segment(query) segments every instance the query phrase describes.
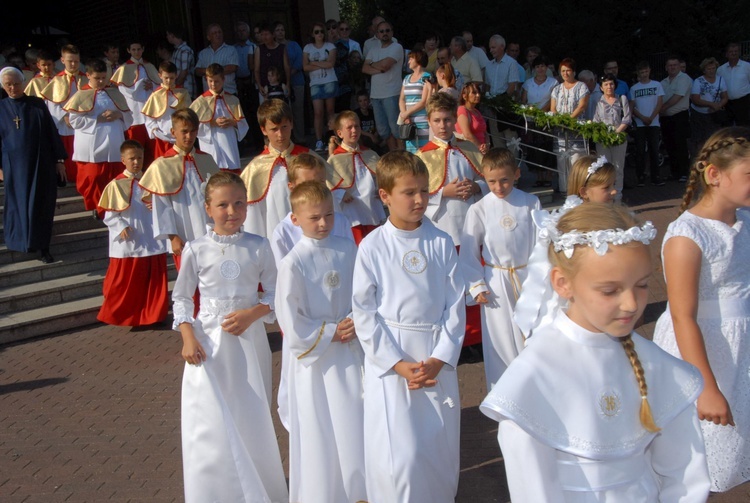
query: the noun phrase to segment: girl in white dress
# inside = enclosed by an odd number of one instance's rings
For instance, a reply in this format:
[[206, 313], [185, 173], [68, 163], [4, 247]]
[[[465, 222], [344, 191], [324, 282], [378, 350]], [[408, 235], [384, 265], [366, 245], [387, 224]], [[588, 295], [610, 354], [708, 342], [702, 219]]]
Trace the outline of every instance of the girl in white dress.
[[[671, 223], [664, 238], [662, 253], [667, 287], [668, 307], [657, 323], [653, 341], [669, 352], [695, 365], [703, 375], [705, 387], [696, 403], [705, 441], [712, 491], [724, 492], [750, 479], [750, 349], [747, 338], [750, 327], [750, 269], [747, 258], [750, 247], [750, 212], [743, 207], [750, 205], [750, 130], [745, 128], [727, 128], [717, 132], [707, 140], [690, 175], [679, 218]], [[686, 211], [697, 190], [703, 193], [696, 204]]]
[[570, 210], [557, 221], [553, 217], [539, 233], [550, 239], [549, 254], [553, 267], [549, 278], [555, 291], [570, 304], [566, 312], [560, 311], [553, 324], [540, 328], [512, 363], [480, 406], [482, 412], [499, 422], [498, 438], [503, 455], [512, 502], [706, 502], [709, 484], [702, 438], [693, 402], [702, 389], [702, 380], [696, 368], [671, 356], [632, 331], [648, 301], [648, 284], [652, 269], [648, 244], [657, 234], [650, 221], [640, 227], [626, 208], [598, 203], [586, 203]]
[[584, 155], [574, 162], [568, 179], [568, 197], [578, 196], [585, 202], [612, 203], [617, 193], [615, 188], [616, 170], [615, 166], [604, 156]]
[[[206, 212], [214, 223], [205, 235], [185, 245], [181, 266], [174, 290], [174, 327], [183, 337], [182, 355], [186, 362], [182, 386], [182, 443], [185, 502], [205, 503], [209, 501], [267, 503], [288, 502], [288, 493], [270, 411], [271, 354], [263, 322], [272, 322], [276, 273], [272, 251], [267, 239], [241, 231], [247, 212], [246, 189], [240, 177], [230, 172], [221, 172], [210, 177], [205, 190]], [[200, 312], [193, 318], [193, 295], [197, 286], [200, 291]], [[258, 283], [263, 286], [264, 298], [258, 299]]]

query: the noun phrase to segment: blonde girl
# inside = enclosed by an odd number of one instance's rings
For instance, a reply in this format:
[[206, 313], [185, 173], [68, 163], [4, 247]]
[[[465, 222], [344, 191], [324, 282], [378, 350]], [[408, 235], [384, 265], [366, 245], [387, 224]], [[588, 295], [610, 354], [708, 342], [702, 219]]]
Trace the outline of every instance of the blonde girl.
[[[263, 322], [274, 322], [273, 310], [276, 273], [273, 257], [268, 239], [241, 231], [247, 210], [245, 185], [239, 176], [230, 172], [221, 172], [210, 177], [205, 187], [205, 209], [212, 223], [206, 235], [186, 243], [178, 276], [174, 289], [174, 329], [181, 333], [183, 340], [182, 356], [186, 362], [182, 382], [181, 421], [185, 502], [228, 501], [288, 501], [288, 493], [270, 410], [271, 396], [271, 354]], [[193, 295], [200, 288], [200, 310], [194, 318]], [[263, 299], [258, 298], [258, 283], [263, 286]]]
[[610, 203], [614, 201], [617, 194], [615, 187], [616, 173], [616, 167], [604, 156], [585, 155], [578, 158], [574, 163], [569, 175], [567, 192], [568, 196], [578, 196], [585, 202], [591, 202]]
[[712, 491], [726, 491], [750, 479], [750, 351], [747, 340], [750, 324], [750, 214], [746, 208], [750, 203], [750, 129], [735, 127], [719, 130], [706, 141], [691, 171], [679, 218], [670, 224], [661, 249], [667, 287], [668, 307], [657, 323], [653, 340], [669, 352], [695, 365], [703, 375], [705, 387], [696, 404], [705, 441]]
[[697, 369], [671, 356], [632, 330], [648, 301], [648, 282], [653, 270], [648, 245], [657, 233], [649, 221], [641, 226], [625, 208], [609, 204], [589, 203], [571, 209], [557, 220], [552, 214], [539, 233], [549, 239], [548, 255], [553, 266], [549, 280], [557, 293], [569, 302], [567, 311], [558, 313], [553, 323], [539, 329], [519, 356], [513, 361], [481, 405], [482, 412], [499, 422], [498, 437], [503, 456], [512, 501], [596, 502], [673, 501], [705, 503], [709, 484], [699, 425], [693, 403], [703, 385]]

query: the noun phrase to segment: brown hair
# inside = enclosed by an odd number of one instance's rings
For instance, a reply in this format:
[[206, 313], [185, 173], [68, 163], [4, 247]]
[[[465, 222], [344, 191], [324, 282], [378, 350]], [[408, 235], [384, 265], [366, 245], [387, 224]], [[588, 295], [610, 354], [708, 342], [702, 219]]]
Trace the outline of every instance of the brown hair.
[[144, 148], [142, 144], [136, 140], [128, 139], [129, 140], [124, 140], [120, 147], [120, 153], [122, 154], [126, 151], [132, 149], [141, 150], [139, 151], [144, 151]]
[[446, 93], [433, 93], [427, 101], [426, 108], [428, 119], [432, 114], [433, 112], [444, 111], [451, 113], [455, 117], [457, 114], [457, 109], [458, 105], [456, 100]]
[[481, 97], [481, 92], [480, 83], [472, 81], [466, 83], [463, 87], [461, 91], [460, 100], [459, 105], [465, 105], [467, 101], [470, 92], [473, 91], [479, 93]]
[[268, 120], [274, 124], [281, 124], [285, 119], [293, 123], [293, 116], [291, 108], [289, 104], [282, 100], [277, 98], [273, 98], [264, 101], [258, 108], [257, 115], [259, 126], [265, 127]]
[[313, 180], [308, 180], [297, 185], [291, 190], [290, 197], [290, 204], [293, 213], [298, 209], [299, 205], [306, 204], [319, 204], [332, 199], [332, 193], [325, 184], [319, 181]]
[[160, 63], [158, 68], [159, 72], [170, 73], [177, 73], [177, 68], [175, 64], [173, 62], [169, 61], [163, 61]]
[[359, 116], [354, 111], [346, 110], [341, 112], [335, 116], [334, 125], [334, 130], [337, 131], [341, 129], [344, 120], [350, 120], [354, 121], [358, 124], [360, 123]]
[[378, 187], [390, 195], [397, 178], [408, 175], [428, 177], [428, 170], [422, 159], [413, 154], [406, 151], [397, 150], [388, 153], [381, 157], [377, 163], [376, 178]]
[[175, 128], [178, 123], [185, 123], [191, 125], [193, 128], [193, 130], [198, 130], [200, 122], [198, 117], [195, 111], [189, 108], [184, 108], [186, 109], [181, 109], [174, 112], [171, 117], [172, 127]]
[[449, 87], [456, 87], [456, 78], [455, 73], [451, 64], [446, 63], [446, 64], [439, 66], [436, 71], [436, 75], [439, 72], [443, 72], [446, 83]]
[[511, 169], [515, 171], [518, 167], [514, 154], [507, 148], [496, 147], [489, 150], [484, 156], [481, 163], [481, 167], [482, 171], [486, 170], [503, 169]]
[[77, 46], [70, 44], [66, 44], [68, 45], [64, 45], [61, 49], [61, 55], [63, 56], [66, 54], [80, 54], [80, 52]]
[[558, 66], [558, 72], [561, 72], [563, 66], [570, 68], [574, 73], [576, 70], [576, 63], [574, 59], [570, 58], [563, 58], [565, 59], [561, 60]]
[[743, 127], [728, 127], [715, 132], [704, 144], [697, 158], [696, 162], [692, 167], [680, 210], [680, 214], [687, 210], [697, 192], [700, 196], [698, 202], [705, 195], [710, 193], [711, 189], [706, 183], [705, 174], [705, 169], [711, 165], [722, 171], [730, 169], [736, 161], [750, 158], [750, 129]]
[[[593, 231], [611, 229], [628, 229], [639, 224], [631, 212], [623, 206], [612, 205], [603, 203], [586, 203], [570, 210], [561, 217], [557, 224], [557, 230], [563, 234], [575, 230], [582, 233]], [[642, 399], [639, 414], [641, 424], [648, 432], [656, 432], [660, 430], [654, 421], [650, 405], [648, 401], [648, 388], [643, 367], [638, 357], [632, 337], [628, 335], [619, 339], [636, 377]], [[567, 275], [572, 276], [581, 265], [583, 253], [575, 253], [569, 258], [561, 251], [557, 253], [551, 243], [547, 254], [553, 267], [558, 267]], [[646, 246], [639, 242], [634, 241], [621, 246]]]
[[301, 153], [291, 158], [287, 170], [287, 174], [288, 182], [293, 185], [296, 184], [299, 169], [300, 170], [308, 169], [311, 170], [319, 170], [325, 173], [325, 166], [322, 160], [318, 157], [309, 153]]
[[205, 72], [206, 77], [217, 77], [219, 76], [224, 77], [225, 73], [223, 66], [217, 63], [212, 63], [207, 66]]
[[598, 157], [594, 155], [587, 155], [579, 157], [573, 165], [568, 176], [568, 181], [567, 194], [581, 196], [580, 192], [583, 187], [591, 187], [608, 186], [614, 183], [616, 176], [616, 168], [612, 163], [608, 162], [604, 163], [596, 172], [588, 176], [588, 169], [593, 163], [597, 161]]
[[230, 185], [234, 185], [242, 190], [243, 194], [246, 194], [246, 187], [240, 176], [230, 171], [219, 171], [218, 173], [211, 175], [206, 183], [204, 194], [206, 207], [210, 204], [212, 191], [219, 187]]
[[428, 62], [428, 57], [426, 53], [421, 49], [416, 48], [409, 53], [408, 59], [414, 59], [419, 66], [423, 68], [427, 66]]

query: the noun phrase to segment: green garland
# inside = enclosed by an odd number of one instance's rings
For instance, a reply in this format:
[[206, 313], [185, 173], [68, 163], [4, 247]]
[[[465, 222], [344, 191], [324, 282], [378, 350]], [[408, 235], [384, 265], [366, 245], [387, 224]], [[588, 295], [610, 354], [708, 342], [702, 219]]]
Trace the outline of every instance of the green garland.
[[600, 122], [586, 121], [579, 121], [568, 114], [554, 114], [540, 110], [532, 105], [523, 105], [513, 101], [508, 95], [504, 94], [493, 97], [484, 97], [481, 103], [500, 112], [513, 114], [524, 117], [528, 120], [536, 124], [539, 129], [550, 131], [557, 127], [563, 127], [571, 130], [588, 140], [608, 146], [614, 146], [619, 145], [627, 141], [627, 135], [623, 132], [616, 132], [615, 128]]

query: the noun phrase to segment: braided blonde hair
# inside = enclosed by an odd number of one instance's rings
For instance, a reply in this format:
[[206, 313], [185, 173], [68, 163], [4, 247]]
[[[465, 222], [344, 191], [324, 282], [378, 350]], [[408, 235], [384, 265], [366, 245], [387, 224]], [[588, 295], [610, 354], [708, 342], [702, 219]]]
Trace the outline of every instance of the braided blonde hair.
[[[609, 229], [627, 229], [640, 224], [632, 213], [624, 206], [599, 203], [586, 203], [570, 210], [560, 218], [556, 228], [563, 234], [575, 230], [585, 232]], [[660, 431], [653, 418], [652, 410], [648, 401], [648, 388], [644, 371], [636, 351], [631, 335], [620, 338], [622, 346], [634, 372], [639, 388], [640, 395], [642, 399], [639, 414], [641, 424], [648, 432], [656, 432]], [[547, 254], [553, 267], [558, 267], [568, 274], [573, 275], [587, 254], [575, 253], [569, 258], [561, 251], [556, 253], [552, 243]], [[622, 246], [646, 246], [639, 242], [635, 241]]]
[[680, 209], [680, 215], [688, 209], [696, 194], [699, 194], [698, 201], [705, 195], [710, 193], [711, 188], [706, 182], [705, 171], [711, 164], [722, 171], [730, 168], [735, 161], [745, 158], [750, 158], [750, 129], [743, 127], [728, 127], [720, 130], [713, 134], [705, 143], [697, 158], [696, 162], [691, 169], [686, 189]]

